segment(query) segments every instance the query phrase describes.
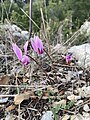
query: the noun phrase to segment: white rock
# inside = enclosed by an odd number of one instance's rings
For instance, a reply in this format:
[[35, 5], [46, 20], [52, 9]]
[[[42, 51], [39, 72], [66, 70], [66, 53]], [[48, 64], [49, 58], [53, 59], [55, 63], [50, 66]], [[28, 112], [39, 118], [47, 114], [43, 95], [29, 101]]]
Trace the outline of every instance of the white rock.
[[88, 21], [84, 22], [85, 23], [81, 26], [80, 30], [81, 34], [84, 34], [86, 36], [90, 36], [90, 22]]
[[12, 31], [15, 32], [16, 31], [21, 32], [22, 31], [21, 28], [20, 29], [17, 25], [13, 24], [12, 26], [11, 24]]
[[79, 75], [83, 74], [83, 70], [79, 71], [78, 72]]
[[76, 100], [81, 99], [81, 96], [77, 96], [73, 94], [67, 97], [68, 100]]
[[79, 96], [83, 97], [81, 98], [86, 97], [86, 98], [90, 97], [90, 86], [86, 87], [86, 86], [81, 87], [83, 88], [78, 88]]
[[13, 36], [21, 37], [21, 33], [15, 31], [14, 33], [13, 31]]
[[49, 111], [45, 112], [46, 113], [42, 116], [41, 120], [52, 120], [53, 118], [52, 119], [53, 114], [52, 111]]
[[54, 54], [54, 52], [61, 53], [65, 53], [66, 49], [66, 47], [62, 46], [64, 45], [58, 44], [55, 46], [54, 47], [52, 50]]
[[89, 117], [90, 115], [90, 113], [86, 112], [82, 112], [83, 116], [85, 117]]
[[83, 101], [83, 100], [81, 100], [77, 101], [78, 102], [74, 105], [78, 105], [84, 102]]
[[[15, 118], [11, 115], [10, 114], [6, 116], [5, 119], [6, 120], [15, 120]], [[3, 119], [2, 118], [2, 120], [3, 120]]]
[[85, 112], [89, 112], [90, 110], [88, 105], [86, 103], [83, 108], [83, 109]]
[[[5, 25], [0, 25], [0, 27], [3, 31], [3, 29], [7, 31], [6, 32], [9, 33], [7, 32], [8, 30], [14, 37], [18, 37], [23, 39], [28, 40], [29, 36], [29, 32], [27, 31], [25, 31], [21, 30], [21, 28], [14, 24], [11, 25], [7, 24], [3, 24]], [[8, 37], [9, 39], [9, 34]]]
[[26, 39], [29, 39], [29, 32], [27, 31], [21, 31], [21, 36]]
[[79, 64], [78, 65], [86, 67], [90, 67], [90, 44], [88, 43], [84, 44], [78, 46], [74, 46], [69, 49], [68, 48], [68, 52], [71, 52], [75, 58], [79, 61]]
[[0, 98], [0, 103], [4, 103], [8, 101], [8, 97], [4, 98]]

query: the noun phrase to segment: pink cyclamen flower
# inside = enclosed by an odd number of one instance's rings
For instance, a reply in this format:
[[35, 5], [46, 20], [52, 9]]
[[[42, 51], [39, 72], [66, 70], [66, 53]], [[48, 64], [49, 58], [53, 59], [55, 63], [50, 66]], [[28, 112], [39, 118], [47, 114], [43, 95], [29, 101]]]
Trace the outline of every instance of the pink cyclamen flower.
[[72, 58], [72, 54], [67, 54], [66, 57], [66, 61], [67, 63], [71, 62]]
[[37, 52], [38, 54], [42, 54], [44, 51], [44, 49], [43, 44], [41, 40], [38, 36], [33, 36], [35, 37], [31, 39], [31, 43], [32, 47], [36, 53]]
[[22, 55], [22, 51], [21, 50], [16, 44], [17, 43], [12, 43], [12, 47], [14, 52], [19, 60], [25, 65], [28, 65], [30, 62], [30, 58], [26, 55], [27, 53], [28, 41], [27, 41], [24, 46], [24, 55]]

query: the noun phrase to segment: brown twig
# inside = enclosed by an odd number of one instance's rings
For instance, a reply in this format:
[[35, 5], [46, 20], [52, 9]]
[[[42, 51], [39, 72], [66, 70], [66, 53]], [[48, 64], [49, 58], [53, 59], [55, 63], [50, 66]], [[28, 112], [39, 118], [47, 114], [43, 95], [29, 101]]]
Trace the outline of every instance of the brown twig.
[[[52, 67], [55, 71], [55, 65], [54, 67], [53, 61], [51, 57], [48, 52], [44, 49], [45, 52], [51, 61], [52, 63]], [[55, 74], [55, 79], [57, 80], [56, 70], [55, 72], [54, 70]]]
[[34, 58], [29, 55], [28, 55], [30, 58], [31, 59], [40, 67], [38, 68], [41, 68], [45, 74], [51, 82], [53, 81], [54, 83], [54, 80], [50, 78], [48, 74], [47, 73], [43, 68]]

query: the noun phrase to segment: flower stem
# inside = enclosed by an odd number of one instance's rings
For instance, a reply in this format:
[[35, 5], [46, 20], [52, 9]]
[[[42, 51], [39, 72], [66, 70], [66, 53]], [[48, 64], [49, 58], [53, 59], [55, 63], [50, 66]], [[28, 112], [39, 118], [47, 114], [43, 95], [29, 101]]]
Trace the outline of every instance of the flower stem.
[[40, 68], [42, 69], [45, 74], [52, 83], [52, 80], [54, 84], [54, 80], [50, 78], [48, 74], [47, 73], [43, 68], [34, 58], [29, 55], [28, 55], [30, 58], [31, 59], [35, 62], [36, 62], [36, 63], [39, 67]]
[[30, 34], [29, 32], [29, 40], [31, 38], [32, 32], [32, 19], [31, 21], [32, 17], [32, 0], [30, 0], [29, 12], [30, 18], [31, 18], [29, 24], [30, 24], [29, 28], [30, 26], [29, 30]]
[[[54, 71], [55, 69], [55, 68], [53, 64], [53, 61], [51, 57], [48, 52], [44, 49], [45, 52], [51, 61], [52, 63], [52, 67]], [[56, 70], [55, 72], [55, 76], [57, 76], [56, 74]], [[55, 78], [57, 81], [57, 77]]]
[[44, 51], [47, 55], [51, 61], [53, 65], [53, 63], [52, 59], [48, 52], [44, 49]]

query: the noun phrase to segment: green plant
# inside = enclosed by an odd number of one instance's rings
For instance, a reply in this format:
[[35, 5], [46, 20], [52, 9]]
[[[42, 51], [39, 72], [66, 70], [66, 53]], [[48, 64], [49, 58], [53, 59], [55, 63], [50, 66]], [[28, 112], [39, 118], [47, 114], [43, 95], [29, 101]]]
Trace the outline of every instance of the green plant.
[[55, 120], [58, 120], [58, 114], [59, 110], [66, 110], [71, 108], [71, 106], [72, 108], [75, 103], [75, 102], [76, 101], [73, 100], [69, 101], [66, 105], [60, 104], [62, 105], [56, 105], [56, 106], [51, 108], [52, 113], [53, 112]]
[[42, 90], [37, 90], [36, 93], [38, 96], [42, 96], [43, 94]]

